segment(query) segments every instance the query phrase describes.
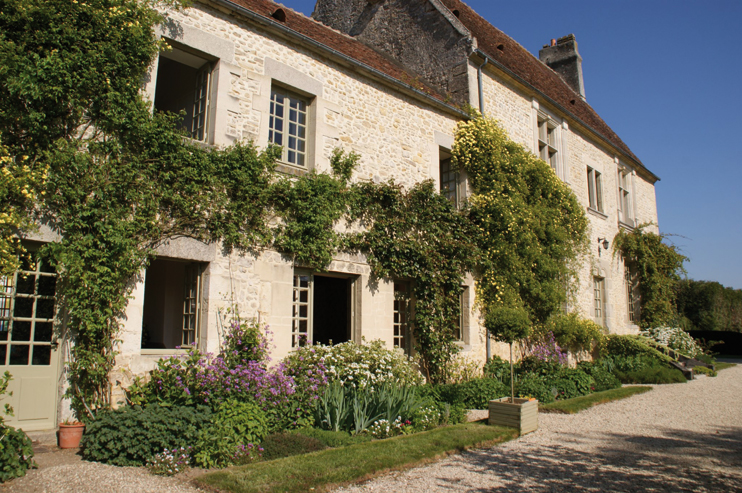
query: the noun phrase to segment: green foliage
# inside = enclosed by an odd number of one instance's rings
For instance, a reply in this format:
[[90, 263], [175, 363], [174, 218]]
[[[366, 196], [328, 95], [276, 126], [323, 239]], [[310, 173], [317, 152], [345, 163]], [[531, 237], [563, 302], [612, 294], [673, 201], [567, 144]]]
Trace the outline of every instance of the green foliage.
[[541, 403], [549, 403], [554, 401], [559, 391], [549, 383], [544, 375], [531, 373], [527, 373], [520, 376], [517, 381], [515, 389], [516, 395], [524, 398], [528, 398], [532, 397], [537, 399]]
[[609, 371], [600, 363], [588, 362], [580, 362], [577, 366], [578, 368], [592, 377], [595, 383], [594, 386], [594, 392], [600, 392], [620, 387], [621, 383], [614, 374]]
[[477, 378], [458, 385], [460, 386], [459, 394], [462, 399], [462, 403], [466, 409], [488, 409], [488, 404], [490, 400], [496, 399], [505, 396], [509, 394], [509, 389], [504, 383], [499, 380], [491, 378]]
[[676, 247], [663, 242], [667, 236], [645, 231], [646, 225], [641, 225], [629, 232], [622, 229], [615, 236], [613, 241], [614, 255], [618, 253], [635, 267], [641, 292], [641, 314], [640, 327], [645, 328], [670, 325], [676, 316], [676, 297], [681, 274], [685, 272], [683, 265], [687, 258], [678, 252]]
[[483, 368], [483, 375], [487, 378], [493, 378], [501, 381], [502, 382], [509, 381], [510, 375], [510, 363], [495, 355], [493, 355], [485, 364]]
[[497, 340], [511, 344], [516, 341], [525, 338], [530, 332], [531, 323], [527, 312], [522, 309], [499, 306], [489, 308], [485, 315], [484, 325], [488, 332]]
[[195, 443], [203, 427], [207, 425], [212, 415], [211, 411], [207, 406], [193, 407], [184, 407], [178, 406], [166, 407], [152, 405], [143, 408], [139, 406], [130, 406], [115, 410], [104, 410], [95, 414], [95, 419], [88, 423], [81, 442], [81, 452], [85, 460], [102, 462], [120, 466], [143, 466], [150, 459], [165, 449], [188, 448]]
[[372, 437], [366, 434], [356, 435], [352, 435], [348, 432], [344, 431], [334, 431], [317, 428], [302, 428], [291, 432], [316, 439], [326, 447], [333, 448], [344, 447], [363, 442], [370, 441]]
[[574, 414], [599, 404], [610, 402], [626, 398], [636, 394], [640, 394], [650, 391], [652, 387], [629, 386], [631, 387], [616, 388], [570, 399], [558, 401], [543, 405], [539, 404], [539, 411], [563, 413], [568, 414]]
[[616, 375], [622, 383], [641, 384], [658, 384], [685, 383], [687, 380], [680, 370], [663, 366], [654, 365], [647, 366], [639, 370], [627, 371], [616, 371]]
[[699, 374], [705, 375], [713, 377], [717, 376], [717, 372], [709, 368], [702, 366], [694, 366], [693, 369], [694, 373]]
[[667, 364], [673, 359], [660, 352], [649, 344], [650, 340], [644, 338], [640, 336], [611, 334], [606, 337], [605, 345], [602, 351], [602, 355], [623, 357], [630, 356], [642, 356]]
[[[27, 469], [36, 467], [36, 465], [33, 459], [34, 453], [31, 439], [22, 431], [4, 424], [4, 415], [13, 415], [13, 411], [9, 404], [6, 403], [2, 412], [0, 412], [0, 484], [14, 478], [24, 476]], [[0, 399], [6, 394], [9, 383], [12, 378], [9, 372], [5, 371], [3, 375], [0, 375]]]
[[725, 287], [717, 282], [703, 281], [697, 281], [689, 279], [684, 279], [678, 284], [677, 304], [678, 314], [689, 322], [689, 326], [683, 328], [690, 330], [730, 331], [742, 332], [742, 290]]
[[271, 460], [286, 457], [314, 452], [327, 448], [321, 441], [316, 438], [299, 433], [276, 433], [267, 436], [261, 443], [263, 450], [262, 457], [266, 460]]
[[364, 253], [374, 276], [411, 279], [415, 306], [414, 317], [411, 321], [412, 332], [422, 369], [429, 381], [441, 382], [446, 380], [446, 368], [457, 352], [455, 329], [460, 316], [460, 293], [463, 275], [473, 269], [478, 250], [475, 241], [477, 230], [469, 219], [467, 210], [457, 211], [451, 202], [439, 193], [433, 181], [429, 180], [415, 185], [406, 191], [393, 182], [375, 184], [364, 182], [356, 185], [351, 217], [366, 225], [366, 230], [348, 239], [347, 244], [350, 250]]
[[231, 465], [234, 461], [240, 446], [260, 443], [268, 434], [269, 425], [264, 411], [255, 402], [244, 402], [230, 399], [220, 403], [212, 417], [210, 425], [202, 429], [194, 446], [193, 462], [201, 468], [222, 467]]
[[571, 313], [567, 314], [556, 314], [552, 316], [541, 326], [537, 327], [537, 332], [552, 332], [558, 345], [562, 348], [574, 352], [586, 351], [590, 352], [600, 347], [605, 337], [604, 330], [601, 326], [590, 320], [581, 318], [577, 313]]
[[533, 321], [543, 322], [566, 302], [565, 287], [577, 279], [578, 260], [587, 243], [587, 219], [583, 208], [570, 188], [557, 177], [550, 166], [510, 139], [495, 121], [480, 116], [458, 124], [455, 143], [452, 151], [454, 164], [466, 171], [474, 191], [471, 201], [471, 216], [479, 231], [477, 238], [482, 255], [480, 261], [481, 274], [478, 280], [478, 297], [486, 313], [499, 306], [524, 307]]

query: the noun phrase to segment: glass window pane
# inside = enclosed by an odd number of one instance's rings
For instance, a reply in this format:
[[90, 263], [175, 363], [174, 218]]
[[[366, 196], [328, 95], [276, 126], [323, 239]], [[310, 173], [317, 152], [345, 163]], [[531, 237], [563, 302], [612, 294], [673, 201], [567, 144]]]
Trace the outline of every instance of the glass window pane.
[[54, 299], [38, 299], [36, 306], [36, 318], [43, 319], [52, 319], [54, 315]]
[[42, 296], [55, 296], [56, 277], [50, 276], [40, 276], [38, 290], [38, 294]]
[[34, 346], [32, 356], [32, 365], [42, 365], [46, 366], [50, 364], [51, 354], [51, 346], [44, 345], [42, 346]]
[[0, 320], [0, 341], [5, 341], [8, 339], [8, 335], [10, 326], [10, 321], [8, 320]]
[[299, 166], [304, 166], [305, 160], [305, 158], [303, 154], [299, 154], [297, 155], [296, 164]]
[[7, 349], [7, 345], [3, 344], [0, 344], [0, 365], [5, 365], [6, 363]]
[[302, 303], [307, 303], [308, 301], [308, 291], [300, 291], [299, 296], [299, 301]]
[[29, 361], [29, 345], [11, 345], [9, 360], [9, 365], [28, 365]]
[[13, 324], [13, 328], [11, 338], [14, 341], [30, 341], [31, 335], [31, 321], [21, 321], [15, 320]]
[[20, 272], [17, 277], [17, 284], [16, 289], [18, 294], [34, 294], [34, 286], [36, 277], [33, 275], [21, 274]]
[[36, 322], [34, 330], [34, 341], [39, 342], [51, 342], [52, 338], [53, 326], [53, 322]]
[[33, 313], [33, 298], [16, 298], [14, 308], [14, 316], [19, 317], [30, 318]]
[[308, 316], [308, 305], [300, 305], [299, 310], [299, 315], [300, 317], [305, 318]]
[[296, 152], [292, 150], [288, 152], [288, 156], [287, 160], [289, 163], [296, 164]]

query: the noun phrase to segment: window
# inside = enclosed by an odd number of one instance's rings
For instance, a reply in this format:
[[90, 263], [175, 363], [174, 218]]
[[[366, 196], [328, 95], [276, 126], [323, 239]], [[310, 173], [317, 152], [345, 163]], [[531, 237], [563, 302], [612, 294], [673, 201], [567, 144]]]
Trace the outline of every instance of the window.
[[602, 182], [602, 174], [596, 171], [592, 168], [588, 167], [587, 170], [588, 192], [589, 198], [589, 207], [594, 210], [601, 212], [603, 212]]
[[624, 278], [626, 290], [627, 302], [627, 309], [628, 321], [635, 324], [639, 321], [639, 305], [637, 293], [638, 285], [636, 273], [629, 264], [625, 264], [624, 269]]
[[55, 308], [56, 271], [43, 260], [31, 260], [27, 258], [22, 260], [21, 269], [16, 273], [0, 277], [0, 366], [8, 365], [27, 366], [48, 366], [51, 362], [52, 340]]
[[307, 167], [307, 120], [308, 102], [305, 98], [279, 87], [273, 87], [271, 91], [269, 133], [269, 141], [283, 147], [281, 161], [299, 167]]
[[205, 142], [209, 141], [210, 121], [210, 105], [212, 85], [212, 74], [215, 63], [205, 55], [196, 54], [195, 51], [180, 47], [173, 42], [168, 42], [173, 45], [171, 49], [160, 53], [158, 66], [154, 105], [156, 111], [167, 111], [176, 113], [185, 112], [181, 125], [191, 138], [195, 140]]
[[354, 278], [338, 275], [320, 275], [309, 272], [297, 271], [294, 276], [293, 289], [292, 322], [292, 347], [300, 347], [309, 344], [318, 344], [331, 345], [351, 340], [353, 323], [352, 314], [352, 309]]
[[457, 207], [459, 202], [458, 197], [458, 173], [452, 166], [450, 157], [440, 160], [440, 192]]
[[393, 310], [394, 314], [393, 323], [394, 328], [393, 341], [393, 346], [404, 350], [405, 354], [411, 354], [411, 345], [409, 326], [411, 304], [410, 283], [402, 281], [398, 281], [394, 283], [394, 303]]
[[539, 157], [547, 163], [556, 171], [558, 167], [558, 129], [556, 122], [552, 119], [539, 114], [538, 119], [538, 139]]
[[469, 291], [467, 286], [461, 286], [461, 290], [459, 294], [459, 316], [454, 327], [454, 337], [456, 341], [464, 342], [464, 331], [468, 321], [468, 297]]
[[145, 283], [145, 294], [141, 345], [142, 349], [176, 349], [183, 346], [194, 346], [198, 345], [201, 313], [201, 302], [203, 265], [198, 263], [158, 258], [152, 261], [146, 272]]
[[632, 174], [631, 170], [624, 168], [619, 168], [618, 173], [618, 199], [619, 221], [633, 227], [633, 213], [631, 197], [631, 188]]
[[593, 277], [594, 301], [594, 320], [604, 326], [605, 324], [605, 306], [604, 279], [600, 277]]

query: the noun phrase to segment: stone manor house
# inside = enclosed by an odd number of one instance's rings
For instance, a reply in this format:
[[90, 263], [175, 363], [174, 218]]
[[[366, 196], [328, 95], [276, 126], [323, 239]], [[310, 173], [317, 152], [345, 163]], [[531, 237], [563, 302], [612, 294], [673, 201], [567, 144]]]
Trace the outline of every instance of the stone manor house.
[[[354, 179], [384, 181], [392, 178], [406, 186], [432, 178], [452, 201], [458, 203], [468, 195], [466, 175], [451, 168], [450, 151], [457, 122], [468, 117], [462, 109], [466, 104], [499, 121], [513, 139], [549, 162], [559, 178], [570, 185], [585, 208], [590, 221], [591, 256], [582, 269], [575, 311], [616, 333], [637, 331], [638, 290], [630, 269], [603, 246], [621, 229], [657, 220], [654, 184], [658, 180], [586, 102], [580, 56], [572, 34], [545, 45], [538, 59], [459, 0], [318, 0], [311, 19], [269, 0], [195, 0], [190, 8], [170, 14], [158, 33], [173, 47], [154, 62], [144, 89], [156, 110], [187, 110], [184, 125], [193, 139], [211, 146], [227, 146], [238, 140], [253, 140], [261, 149], [271, 141], [284, 146], [278, 170], [292, 175], [328, 171], [332, 150], [338, 147], [362, 156]], [[115, 402], [133, 377], [153, 369], [159, 358], [185, 351], [177, 347], [194, 345], [213, 352], [219, 347], [220, 312], [236, 301], [242, 316], [259, 318], [272, 329], [277, 359], [288, 354], [303, 335], [317, 344], [380, 339], [402, 351], [410, 351], [408, 281], [386, 278], [373, 285], [363, 256], [338, 255], [324, 272], [307, 271], [274, 251], [258, 255], [223, 255], [219, 246], [181, 238], [167, 241], [135, 287], [126, 313], [115, 373]], [[54, 315], [54, 289], [40, 289], [55, 276], [41, 266], [27, 273], [40, 288], [26, 293], [9, 278], [0, 294], [0, 330], [0, 373], [8, 369], [14, 376], [15, 425], [27, 430], [51, 429], [70, 413], [63, 399], [65, 347], [51, 343], [51, 325]], [[487, 354], [505, 354], [505, 346], [488, 342], [475, 307], [474, 280], [469, 276], [461, 290], [462, 315], [457, 328], [463, 356], [483, 360]], [[42, 231], [35, 240], [54, 240]], [[8, 322], [16, 323], [9, 339]]]

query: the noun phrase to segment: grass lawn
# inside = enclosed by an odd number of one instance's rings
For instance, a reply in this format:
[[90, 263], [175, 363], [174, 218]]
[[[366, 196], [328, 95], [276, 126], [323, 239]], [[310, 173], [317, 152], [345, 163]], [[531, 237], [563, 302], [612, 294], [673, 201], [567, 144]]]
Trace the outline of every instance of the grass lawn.
[[595, 393], [570, 399], [558, 401], [549, 404], [539, 405], [539, 410], [545, 412], [573, 414], [596, 405], [622, 399], [651, 390], [651, 387], [645, 386], [629, 386]]
[[715, 369], [717, 372], [721, 370], [736, 366], [737, 365], [736, 363], [722, 362], [717, 361], [714, 366], [715, 366]]
[[390, 470], [400, 470], [428, 462], [446, 455], [471, 448], [490, 446], [515, 438], [518, 434], [515, 429], [475, 423], [466, 423], [411, 435], [363, 443], [239, 467], [206, 474], [197, 478], [196, 482], [204, 486], [232, 492], [296, 492], [321, 491], [327, 487], [366, 479]]

